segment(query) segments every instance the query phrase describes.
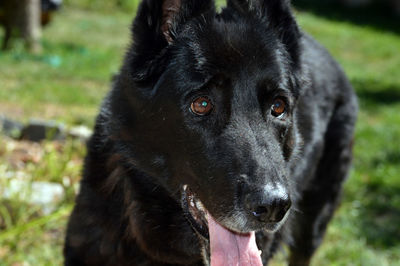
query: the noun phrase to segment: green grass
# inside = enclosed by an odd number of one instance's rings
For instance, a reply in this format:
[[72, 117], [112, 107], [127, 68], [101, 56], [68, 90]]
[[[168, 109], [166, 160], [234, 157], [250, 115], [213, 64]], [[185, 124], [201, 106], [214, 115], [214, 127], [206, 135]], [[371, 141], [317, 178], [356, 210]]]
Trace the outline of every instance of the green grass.
[[30, 205], [22, 200], [22, 193], [14, 195], [10, 198], [0, 200], [0, 265], [20, 265], [24, 262], [28, 265], [61, 265], [62, 261], [61, 252], [67, 218], [72, 208], [72, 204], [76, 193], [80, 177], [82, 161], [85, 151], [83, 144], [78, 141], [70, 140], [65, 143], [51, 142], [44, 142], [40, 144], [11, 141], [0, 136], [0, 195], [4, 194], [10, 187], [11, 182], [16, 179], [23, 180], [29, 183], [35, 181], [46, 181], [62, 184], [65, 193], [63, 198], [57, 203], [56, 210], [50, 214], [44, 213], [42, 208]]
[[0, 51], [0, 78], [2, 85], [0, 92], [0, 105], [6, 107], [0, 107], [0, 111], [6, 112], [11, 103], [18, 102], [12, 115], [35, 116], [58, 119], [72, 124], [85, 123], [91, 124], [99, 103], [108, 89], [111, 75], [118, 71], [122, 56], [126, 50], [129, 38], [129, 31], [131, 15], [116, 10], [112, 15], [74, 9], [65, 9], [57, 15], [53, 24], [44, 31], [43, 41], [44, 51], [43, 55], [30, 55], [23, 51], [20, 44], [16, 43], [14, 50], [6, 53]]
[[315, 265], [400, 265], [400, 181], [399, 177], [400, 169], [400, 144], [398, 140], [400, 136], [400, 56], [397, 51], [400, 46], [400, 36], [390, 31], [386, 31], [372, 26], [357, 26], [348, 22], [334, 21], [319, 17], [310, 13], [300, 12], [298, 16], [299, 24], [321, 42], [338, 60], [343, 66], [358, 94], [360, 103], [360, 110], [356, 133], [354, 152], [354, 169], [345, 187], [344, 200], [331, 225], [324, 243], [314, 259]]
[[[354, 168], [346, 185], [342, 204], [330, 226], [324, 242], [314, 258], [313, 265], [400, 265], [400, 129], [400, 35], [384, 20], [376, 24], [340, 19], [336, 16], [317, 16], [312, 12], [298, 11], [297, 15], [300, 26], [327, 47], [343, 66], [358, 94], [361, 108], [356, 132]], [[55, 22], [43, 32], [44, 53], [36, 56], [26, 54], [17, 41], [13, 50], [6, 53], [0, 52], [0, 112], [22, 120], [32, 117], [41, 117], [55, 119], [70, 124], [84, 124], [92, 126], [101, 100], [108, 90], [112, 74], [117, 72], [129, 41], [129, 28], [133, 11], [124, 12], [114, 7], [111, 12], [105, 8], [98, 12], [88, 1], [71, 1], [75, 7], [66, 8], [56, 16]], [[1, 176], [17, 176], [24, 172], [23, 178], [33, 181], [42, 180], [60, 183], [65, 187], [66, 195], [61, 201], [58, 210], [47, 216], [38, 209], [21, 202], [18, 197], [0, 201], [0, 266], [7, 265], [60, 265], [62, 261], [61, 252], [65, 225], [80, 176], [81, 162], [86, 148], [80, 143], [73, 140], [58, 144], [46, 142], [35, 146], [21, 147], [17, 144], [0, 136], [0, 193], [8, 187], [10, 181]], [[20, 149], [37, 149], [41, 159], [21, 157]], [[280, 254], [272, 265], [281, 265], [285, 254]]]

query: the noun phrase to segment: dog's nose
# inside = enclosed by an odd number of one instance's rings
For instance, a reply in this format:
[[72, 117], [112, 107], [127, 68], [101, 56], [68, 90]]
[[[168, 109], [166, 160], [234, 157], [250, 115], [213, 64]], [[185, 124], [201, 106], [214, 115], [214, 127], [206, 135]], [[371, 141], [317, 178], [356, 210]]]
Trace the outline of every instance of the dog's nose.
[[250, 211], [251, 211], [253, 216], [254, 216], [261, 222], [272, 223], [276, 223], [281, 221], [291, 206], [291, 202], [289, 198], [274, 197], [269, 199], [265, 202], [259, 203], [254, 205], [250, 207]]
[[289, 196], [287, 192], [281, 188], [275, 190], [270, 188], [264, 190], [257, 193], [248, 194], [245, 199], [245, 203], [246, 207], [251, 213], [255, 218], [261, 222], [268, 223], [276, 223], [281, 221], [291, 206], [291, 201]]

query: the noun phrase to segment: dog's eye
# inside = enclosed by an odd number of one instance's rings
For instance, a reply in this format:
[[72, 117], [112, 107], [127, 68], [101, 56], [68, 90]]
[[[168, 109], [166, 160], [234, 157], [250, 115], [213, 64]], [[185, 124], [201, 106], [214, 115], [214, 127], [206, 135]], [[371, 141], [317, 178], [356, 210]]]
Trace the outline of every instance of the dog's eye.
[[271, 114], [276, 117], [279, 117], [283, 115], [286, 111], [286, 104], [284, 100], [280, 98], [276, 98], [273, 103], [271, 107]]
[[202, 116], [209, 114], [212, 110], [213, 109], [213, 105], [210, 99], [204, 96], [203, 96], [196, 98], [192, 103], [190, 109], [191, 107], [191, 110], [194, 114]]

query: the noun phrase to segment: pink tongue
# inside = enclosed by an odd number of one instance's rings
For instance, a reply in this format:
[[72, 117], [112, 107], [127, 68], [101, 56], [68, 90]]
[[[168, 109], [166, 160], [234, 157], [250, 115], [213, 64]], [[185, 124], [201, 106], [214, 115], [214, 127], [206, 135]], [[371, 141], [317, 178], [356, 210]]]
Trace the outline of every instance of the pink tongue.
[[259, 250], [258, 250], [255, 239], [255, 233], [253, 232], [246, 234], [238, 234], [231, 231], [218, 224], [211, 215], [207, 214], [208, 223], [210, 240], [211, 262], [211, 266], [262, 266], [262, 263]]

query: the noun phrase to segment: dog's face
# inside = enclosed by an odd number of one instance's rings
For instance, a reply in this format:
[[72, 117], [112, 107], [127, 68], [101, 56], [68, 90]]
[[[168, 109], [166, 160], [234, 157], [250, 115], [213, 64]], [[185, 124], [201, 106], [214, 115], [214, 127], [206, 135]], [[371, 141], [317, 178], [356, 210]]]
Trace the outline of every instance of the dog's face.
[[299, 92], [296, 74], [299, 70], [298, 45], [299, 32], [285, 1], [272, 0], [246, 1], [228, 1], [228, 6], [220, 14], [216, 13], [213, 2], [209, 0], [147, 0], [142, 3], [133, 27], [134, 44], [128, 54], [119, 82], [126, 105], [114, 106], [114, 111], [124, 113], [122, 133], [130, 142], [129, 156], [140, 169], [149, 174], [178, 198], [182, 194], [182, 202], [190, 215], [194, 226], [199, 232], [205, 234], [205, 216], [210, 215], [222, 225], [236, 232], [247, 232], [263, 229], [271, 231], [278, 229], [287, 215], [290, 205], [290, 179], [288, 166], [299, 143], [294, 123], [296, 100]]

